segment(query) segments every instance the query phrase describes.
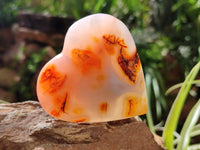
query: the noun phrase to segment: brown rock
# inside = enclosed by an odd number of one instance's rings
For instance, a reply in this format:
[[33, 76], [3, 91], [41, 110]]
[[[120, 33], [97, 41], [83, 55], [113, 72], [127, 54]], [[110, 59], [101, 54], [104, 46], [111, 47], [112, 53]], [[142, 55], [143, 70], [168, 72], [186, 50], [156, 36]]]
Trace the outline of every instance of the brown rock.
[[5, 90], [1, 88], [0, 89], [0, 100], [3, 100], [7, 102], [15, 102], [15, 96], [12, 92]]
[[[58, 120], [52, 117], [45, 113], [38, 102], [30, 101], [21, 103], [5, 104], [0, 104], [0, 149], [5, 150], [11, 150], [15, 149], [26, 150], [81, 150], [146, 150], [162, 150], [163, 148], [155, 141], [154, 136], [150, 131], [144, 122], [135, 120], [135, 118], [109, 122], [88, 124], [84, 123], [72, 123]], [[156, 137], [157, 140], [162, 141], [160, 137]]]
[[14, 34], [15, 34], [16, 40], [22, 40], [26, 41], [37, 42], [52, 46], [52, 47], [61, 48], [62, 48], [64, 40], [65, 35], [64, 34], [56, 33], [45, 33], [35, 29], [32, 29], [24, 27], [19, 27], [19, 25], [17, 24], [15, 24], [12, 29]]
[[18, 12], [18, 22], [20, 26], [21, 27], [25, 27], [31, 29], [38, 30], [42, 32], [49, 33], [56, 33], [65, 34], [67, 30], [75, 20], [76, 19], [71, 18], [67, 18], [63, 17], [55, 16], [48, 15], [36, 13], [32, 13], [24, 11], [20, 11], [22, 12]]
[[9, 51], [9, 50], [12, 44], [13, 46], [14, 42], [14, 38], [13, 34], [10, 29], [11, 28], [0, 28], [0, 67], [2, 67], [4, 62], [3, 60], [4, 58], [4, 54]]
[[[16, 45], [11, 46], [9, 50], [4, 54], [2, 59], [3, 61], [3, 66], [9, 67], [11, 68], [16, 67], [16, 65], [16, 64], [18, 65], [20, 63], [24, 62], [25, 58], [26, 58], [24, 52], [25, 43], [24, 41], [20, 41], [15, 44]], [[17, 70], [16, 68], [13, 70]], [[21, 67], [19, 66], [17, 66], [17, 67]]]
[[14, 44], [14, 41], [13, 34], [10, 29], [11, 28], [0, 28], [0, 54], [3, 53], [4, 53], [8, 50], [10, 46]]
[[26, 43], [24, 46], [24, 54], [27, 58], [28, 57], [32, 54], [34, 53], [38, 53], [44, 48], [38, 44], [34, 43]]

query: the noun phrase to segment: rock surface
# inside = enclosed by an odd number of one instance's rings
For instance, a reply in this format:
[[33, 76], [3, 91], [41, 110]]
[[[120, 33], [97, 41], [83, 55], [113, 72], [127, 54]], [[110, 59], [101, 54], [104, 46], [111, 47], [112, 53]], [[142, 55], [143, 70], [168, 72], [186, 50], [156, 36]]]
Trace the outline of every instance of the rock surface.
[[32, 13], [24, 11], [19, 11], [17, 17], [18, 15], [18, 20], [20, 27], [25, 27], [31, 29], [38, 30], [42, 32], [49, 33], [56, 33], [65, 34], [70, 25], [74, 22], [75, 22], [75, 19], [73, 18], [68, 18], [56, 16], [47, 15], [35, 13]]
[[45, 33], [35, 29], [25, 28], [27, 27], [21, 27], [17, 24], [15, 24], [12, 29], [15, 35], [17, 41], [18, 40], [23, 40], [27, 42], [37, 42], [48, 45], [55, 47], [57, 47], [61, 48], [63, 45], [64, 38], [65, 36], [64, 34], [56, 33]]
[[160, 150], [164, 149], [162, 146], [162, 138], [159, 137], [152, 134], [144, 122], [136, 120], [135, 118], [109, 122], [101, 123], [88, 124], [84, 123], [71, 123], [58, 120], [52, 117], [45, 113], [38, 102], [32, 101], [27, 101], [27, 102], [8, 104], [0, 104], [0, 150], [48, 150], [91, 150]]
[[6, 90], [0, 87], [0, 100], [6, 100], [8, 102], [15, 102], [15, 95], [13, 93], [9, 92]]

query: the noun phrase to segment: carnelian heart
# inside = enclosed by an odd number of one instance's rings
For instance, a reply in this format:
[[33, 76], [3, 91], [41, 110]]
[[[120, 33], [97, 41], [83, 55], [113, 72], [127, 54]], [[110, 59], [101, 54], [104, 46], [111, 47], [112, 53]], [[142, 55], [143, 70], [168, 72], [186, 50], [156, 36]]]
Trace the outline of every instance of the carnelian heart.
[[39, 75], [37, 83], [37, 93], [39, 101], [46, 112], [53, 116], [62, 120], [73, 122], [99, 122], [115, 120], [141, 115], [147, 113], [148, 108], [147, 103], [147, 97], [143, 72], [141, 64], [134, 41], [127, 27], [119, 20], [111, 15], [103, 14], [94, 14], [81, 19], [74, 23], [69, 29], [66, 35], [62, 52], [52, 59], [44, 66]]

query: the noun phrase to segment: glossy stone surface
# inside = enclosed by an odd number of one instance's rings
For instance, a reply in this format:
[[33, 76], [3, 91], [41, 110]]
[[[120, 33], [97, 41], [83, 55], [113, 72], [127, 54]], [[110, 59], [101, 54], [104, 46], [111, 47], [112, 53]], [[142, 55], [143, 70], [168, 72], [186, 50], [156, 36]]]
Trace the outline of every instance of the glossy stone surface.
[[111, 15], [103, 14], [94, 14], [81, 19], [74, 23], [69, 29], [66, 35], [62, 52], [56, 56], [44, 66], [39, 75], [37, 83], [37, 94], [41, 105], [47, 113], [62, 120], [73, 122], [99, 122], [123, 119], [144, 114], [147, 113], [148, 108], [144, 77], [141, 64], [134, 41], [127, 27], [119, 20]]

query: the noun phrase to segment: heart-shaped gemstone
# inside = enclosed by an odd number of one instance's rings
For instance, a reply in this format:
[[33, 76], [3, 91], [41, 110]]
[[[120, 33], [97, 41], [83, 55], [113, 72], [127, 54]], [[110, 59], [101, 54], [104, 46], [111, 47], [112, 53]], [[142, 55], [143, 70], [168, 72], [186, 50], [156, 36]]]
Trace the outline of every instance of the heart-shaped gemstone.
[[95, 14], [83, 18], [74, 23], [68, 30], [66, 35], [62, 52], [53, 58], [44, 66], [39, 75], [37, 83], [37, 93], [39, 101], [46, 112], [53, 116], [62, 120], [73, 122], [99, 122], [117, 120], [145, 114], [148, 110], [147, 99], [145, 84], [143, 72], [141, 64], [134, 41], [127, 27], [118, 19], [108, 14]]

